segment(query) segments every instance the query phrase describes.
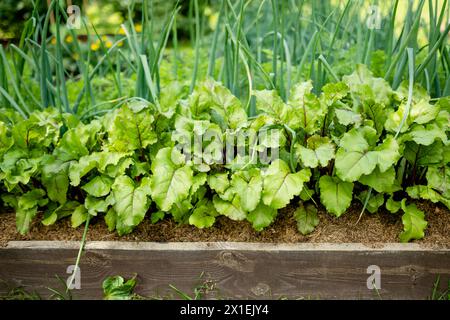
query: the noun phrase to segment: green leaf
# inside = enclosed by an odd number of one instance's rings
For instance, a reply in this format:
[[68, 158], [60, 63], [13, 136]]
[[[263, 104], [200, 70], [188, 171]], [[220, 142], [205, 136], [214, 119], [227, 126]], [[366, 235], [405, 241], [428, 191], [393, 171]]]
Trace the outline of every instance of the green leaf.
[[159, 151], [152, 164], [152, 171], [153, 175], [152, 180], [152, 199], [162, 211], [169, 212], [174, 203], [180, 202], [188, 197], [193, 181], [193, 172], [191, 168], [183, 165], [184, 158], [178, 150], [174, 148], [164, 148]]
[[87, 209], [86, 209], [84, 205], [78, 205], [80, 206], [76, 207], [71, 216], [71, 224], [72, 228], [77, 228], [81, 225], [86, 222], [88, 215]]
[[288, 112], [286, 121], [282, 122], [293, 129], [303, 128], [309, 136], [320, 130], [328, 110], [327, 106], [319, 102], [319, 100], [311, 91], [313, 87], [311, 81], [306, 82], [297, 84], [293, 88], [290, 96], [289, 105], [291, 108]]
[[154, 118], [149, 108], [146, 108], [135, 113], [129, 106], [124, 106], [117, 110], [112, 121], [110, 128], [108, 128], [108, 145], [107, 147], [109, 151], [126, 152], [144, 149], [157, 142], [157, 136], [153, 129], [152, 125], [154, 121]]
[[334, 159], [335, 153], [335, 147], [328, 137], [321, 137], [316, 135], [309, 138], [307, 142], [307, 148], [300, 145], [298, 147], [297, 154], [300, 159], [306, 167], [315, 168], [319, 166], [323, 167], [327, 166], [330, 160]]
[[329, 83], [323, 86], [322, 90], [322, 94], [320, 98], [321, 102], [328, 106], [330, 106], [337, 102], [337, 101], [341, 100], [347, 96], [349, 92], [349, 88], [346, 84], [342, 82], [337, 82], [339, 83]]
[[201, 229], [212, 227], [215, 222], [215, 217], [219, 215], [218, 214], [213, 205], [209, 200], [206, 204], [203, 204], [199, 206], [194, 209], [192, 214], [189, 218], [189, 224]]
[[102, 286], [104, 295], [104, 300], [131, 300], [134, 296], [133, 292], [136, 285], [136, 278], [134, 277], [125, 282], [125, 280], [120, 276], [115, 276], [113, 277], [109, 277], [105, 279]]
[[127, 153], [103, 152], [95, 152], [89, 155], [81, 157], [78, 162], [71, 163], [69, 170], [69, 175], [72, 186], [78, 186], [80, 183], [82, 178], [86, 175], [92, 170], [96, 168], [100, 173], [106, 173], [108, 166], [117, 166], [121, 160], [127, 156]]
[[363, 103], [363, 108], [365, 116], [369, 119], [373, 121], [373, 125], [374, 127], [377, 131], [378, 135], [382, 134], [384, 130], [384, 126], [387, 119], [387, 116], [388, 110], [385, 105], [371, 101], [367, 101]]
[[3, 162], [0, 162], [0, 180], [4, 180], [5, 185], [10, 192], [14, 188], [20, 183], [26, 186], [30, 181], [31, 177], [39, 172], [39, 166], [41, 162], [43, 152], [40, 150], [28, 151], [21, 149], [11, 148], [3, 157]]
[[264, 185], [262, 197], [264, 204], [274, 209], [281, 209], [288, 205], [291, 200], [296, 196], [300, 195], [304, 183], [309, 181], [311, 176], [311, 172], [308, 168], [296, 173], [290, 173], [290, 167], [282, 160], [275, 160], [269, 167], [264, 174]]
[[40, 189], [35, 189], [30, 191], [19, 197], [17, 201], [16, 216], [16, 224], [18, 232], [23, 235], [28, 232], [32, 221], [35, 217], [37, 213], [38, 208], [43, 206], [48, 203], [48, 199], [44, 198], [46, 194], [44, 190]]
[[441, 167], [432, 166], [428, 167], [426, 175], [428, 186], [442, 193], [445, 197], [450, 198], [450, 166], [448, 165], [446, 166], [439, 166]]
[[356, 71], [352, 74], [348, 76], [343, 76], [343, 82], [347, 84], [349, 87], [352, 95], [356, 101], [362, 101], [373, 100], [374, 102], [383, 104], [388, 107], [391, 103], [393, 92], [388, 82], [381, 78], [377, 78], [373, 76], [369, 69], [364, 65], [360, 64], [356, 66]]
[[370, 175], [378, 165], [380, 172], [385, 172], [397, 162], [400, 157], [399, 146], [396, 140], [391, 136], [386, 137], [382, 144], [375, 147], [373, 146], [376, 139], [376, 132], [373, 128], [367, 127], [362, 128], [353, 129], [346, 133], [341, 140], [340, 147], [336, 155], [336, 169], [337, 174], [342, 180], [350, 182], [357, 181], [363, 175]]
[[319, 224], [319, 218], [317, 212], [317, 208], [313, 205], [309, 204], [305, 207], [301, 202], [299, 206], [294, 213], [294, 217], [297, 222], [298, 231], [304, 235], [306, 235], [314, 231], [315, 227]]
[[273, 223], [278, 213], [278, 211], [277, 210], [263, 204], [264, 203], [259, 203], [253, 211], [248, 214], [247, 219], [248, 221], [252, 223], [253, 228], [257, 231], [261, 231]]
[[42, 169], [41, 181], [43, 185], [47, 190], [47, 194], [50, 200], [63, 204], [66, 202], [69, 185], [68, 171], [69, 163], [64, 163], [58, 160], [54, 157], [50, 157], [45, 163]]
[[247, 115], [239, 99], [232, 94], [228, 89], [219, 83], [212, 80], [207, 80], [199, 86], [190, 97], [188, 103], [192, 114], [196, 119], [210, 120], [219, 125], [223, 129], [230, 128], [234, 130], [245, 125], [247, 121]]
[[319, 181], [320, 194], [320, 198], [322, 203], [330, 213], [332, 213], [338, 217], [342, 215], [350, 206], [352, 199], [353, 183], [345, 182], [336, 177], [322, 176]]
[[253, 93], [256, 98], [256, 109], [276, 119], [282, 123], [288, 124], [289, 120], [289, 114], [291, 110], [287, 104], [285, 104], [281, 98], [275, 90], [262, 90], [260, 91], [254, 91]]
[[241, 221], [247, 219], [247, 213], [242, 209], [239, 197], [235, 196], [231, 201], [226, 201], [215, 195], [213, 198], [213, 203], [216, 210], [222, 215], [226, 216], [231, 219], [237, 221]]
[[102, 175], [101, 176], [97, 176], [95, 177], [89, 182], [82, 187], [82, 189], [88, 193], [90, 195], [96, 197], [101, 197], [106, 196], [110, 193], [112, 184], [113, 184], [114, 180], [108, 176]]
[[387, 201], [385, 205], [387, 210], [394, 214], [398, 212], [401, 208], [401, 203], [400, 201], [396, 201], [394, 200], [392, 194]]
[[[135, 183], [129, 176], [121, 176], [115, 180], [112, 189], [115, 200], [114, 208], [117, 214], [117, 230], [120, 236], [128, 232], [129, 228], [133, 228], [142, 222], [150, 206], [151, 202], [148, 197], [151, 195], [150, 179], [147, 177], [142, 180], [140, 184]], [[126, 228], [119, 228], [123, 225]]]
[[228, 189], [230, 185], [230, 181], [228, 179], [228, 173], [215, 173], [217, 174], [208, 175], [208, 183], [211, 189], [215, 191], [219, 194], [223, 194], [224, 193], [226, 189]]
[[362, 122], [362, 118], [360, 114], [350, 109], [335, 109], [335, 113], [339, 123], [346, 126], [353, 124], [357, 125], [355, 126], [360, 126]]
[[[402, 133], [408, 131], [410, 127], [413, 123], [420, 124], [424, 124], [428, 123], [436, 118], [440, 111], [439, 107], [431, 105], [427, 100], [421, 100], [418, 102], [412, 104], [409, 114], [401, 130]], [[406, 102], [403, 102], [396, 111], [389, 114], [387, 119], [385, 125], [386, 130], [394, 133], [399, 129], [403, 118], [406, 111]]]
[[[384, 194], [380, 193], [376, 194], [376, 195], [372, 194], [369, 199], [367, 203], [366, 208], [370, 213], [376, 213], [379, 209], [384, 203]], [[357, 197], [358, 200], [364, 205], [366, 201], [368, 195], [368, 191], [362, 191]]]
[[76, 127], [69, 130], [64, 134], [59, 142], [57, 147], [55, 150], [55, 156], [57, 156], [57, 159], [65, 162], [67, 161], [80, 159], [81, 157], [89, 155], [89, 151], [95, 147], [98, 141], [97, 136], [103, 127], [99, 120], [93, 120], [87, 125], [81, 123]]
[[255, 210], [260, 201], [261, 197], [263, 182], [260, 170], [255, 168], [248, 171], [242, 171], [234, 173], [232, 177], [231, 184], [232, 192], [238, 195], [240, 199], [241, 205], [243, 210], [249, 212]]
[[[117, 219], [117, 214], [114, 208], [110, 208], [104, 218], [109, 231], [112, 232], [116, 229]], [[126, 233], [128, 232], [123, 232]]]
[[401, 206], [404, 213], [402, 219], [404, 230], [400, 235], [400, 240], [403, 242], [408, 242], [414, 239], [422, 239], [424, 236], [424, 231], [428, 224], [425, 219], [425, 215], [422, 211], [417, 208], [415, 204], [413, 204], [406, 206], [404, 199]]
[[98, 212], [103, 213], [107, 212], [110, 206], [114, 205], [115, 201], [114, 197], [111, 193], [108, 197], [104, 198], [98, 198], [88, 195], [85, 200], [85, 207], [90, 215], [95, 216], [96, 216]]
[[396, 177], [396, 173], [394, 167], [390, 167], [387, 171], [381, 172], [377, 167], [370, 175], [364, 175], [360, 177], [359, 182], [372, 188], [380, 193], [386, 192], [387, 193], [392, 193], [401, 190], [401, 186], [397, 184]]
[[76, 209], [80, 206], [80, 203], [79, 203], [75, 201], [69, 201], [60, 206], [54, 210], [49, 211], [44, 215], [44, 219], [41, 221], [43, 225], [47, 226], [52, 225], [61, 219], [72, 215]]
[[3, 154], [10, 149], [14, 142], [11, 136], [10, 135], [8, 128], [5, 123], [4, 123], [0, 121], [0, 159], [1, 159]]
[[430, 187], [428, 186], [419, 185], [415, 185], [407, 188], [406, 191], [411, 198], [416, 199], [422, 199], [429, 200], [434, 203], [441, 202], [445, 205], [450, 209], [450, 198], [445, 197]]
[[151, 214], [151, 222], [152, 224], [156, 224], [159, 221], [163, 220], [165, 217], [165, 213], [162, 211], [156, 211]]
[[405, 142], [404, 156], [411, 164], [419, 166], [429, 166], [439, 164], [443, 161], [444, 151], [443, 144], [439, 141], [435, 141], [432, 145], [428, 146], [424, 146], [418, 145], [413, 142]]

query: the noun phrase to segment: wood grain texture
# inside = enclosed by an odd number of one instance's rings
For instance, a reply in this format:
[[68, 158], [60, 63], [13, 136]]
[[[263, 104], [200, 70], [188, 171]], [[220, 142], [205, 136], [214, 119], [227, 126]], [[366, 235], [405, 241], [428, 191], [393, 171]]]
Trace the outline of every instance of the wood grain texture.
[[[105, 277], [113, 275], [128, 277], [138, 273], [137, 291], [140, 295], [177, 297], [169, 287], [170, 283], [186, 293], [192, 293], [195, 286], [206, 280], [218, 289], [210, 298], [261, 299], [295, 298], [346, 299], [380, 299], [376, 291], [367, 289], [367, 266], [376, 265], [381, 268], [381, 289], [379, 293], [382, 299], [426, 299], [431, 295], [433, 283], [439, 275], [444, 285], [450, 277], [450, 250], [425, 248], [417, 245], [386, 245], [377, 249], [358, 244], [322, 244], [318, 245], [300, 244], [287, 245], [236, 243], [170, 243], [166, 244], [142, 243], [94, 242], [87, 244], [81, 263], [81, 290], [73, 290], [75, 298], [86, 299], [102, 299], [101, 284]], [[29, 290], [35, 290], [45, 297], [51, 293], [46, 287], [62, 289], [61, 283], [57, 280], [56, 274], [65, 279], [70, 275], [66, 273], [67, 266], [74, 265], [78, 244], [71, 242], [12, 242], [5, 248], [0, 248], [0, 279], [23, 286]]]

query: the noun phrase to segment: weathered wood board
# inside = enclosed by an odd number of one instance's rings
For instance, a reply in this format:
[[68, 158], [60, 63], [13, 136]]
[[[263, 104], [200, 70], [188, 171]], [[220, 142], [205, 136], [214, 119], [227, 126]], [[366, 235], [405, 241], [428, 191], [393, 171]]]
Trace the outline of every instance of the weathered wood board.
[[[131, 277], [134, 273], [138, 274], [137, 293], [147, 296], [178, 296], [169, 288], [170, 284], [187, 293], [192, 293], [195, 286], [206, 280], [217, 289], [216, 293], [207, 295], [212, 298], [257, 299], [301, 298], [313, 299], [426, 299], [431, 295], [433, 284], [439, 275], [443, 285], [447, 284], [450, 277], [450, 249], [432, 249], [413, 244], [388, 244], [373, 249], [360, 244], [278, 244], [228, 243], [135, 243], [113, 242], [88, 242], [81, 263], [81, 290], [72, 290], [76, 299], [102, 299], [101, 284], [105, 277], [115, 275]], [[68, 279], [67, 268], [75, 263], [79, 242], [47, 242], [10, 242], [6, 248], [0, 248], [0, 279], [22, 286], [28, 290], [35, 290], [43, 296], [50, 296], [50, 291], [46, 288], [64, 289], [56, 275]], [[372, 274], [367, 268], [373, 265], [380, 267], [380, 286], [378, 290], [368, 290], [367, 281]]]

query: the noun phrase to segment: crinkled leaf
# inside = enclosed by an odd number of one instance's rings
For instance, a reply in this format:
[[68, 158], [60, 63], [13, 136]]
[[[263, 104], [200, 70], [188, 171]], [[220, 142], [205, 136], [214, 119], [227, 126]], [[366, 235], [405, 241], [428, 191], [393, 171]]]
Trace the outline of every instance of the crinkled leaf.
[[422, 211], [417, 208], [415, 204], [406, 205], [404, 199], [402, 202], [402, 209], [404, 212], [402, 219], [404, 230], [400, 235], [400, 240], [403, 242], [408, 242], [414, 239], [422, 239], [424, 236], [424, 231], [428, 224], [425, 219], [425, 215]]
[[[420, 101], [411, 105], [410, 111], [408, 116], [406, 120], [401, 129], [402, 134], [407, 131], [413, 123], [420, 124], [425, 124], [435, 119], [438, 114], [440, 110], [438, 106], [432, 105], [426, 100], [420, 100]], [[397, 132], [400, 127], [403, 118], [406, 111], [406, 101], [399, 106], [397, 111], [389, 113], [385, 125], [386, 130], [392, 132]]]
[[345, 109], [341, 108], [343, 109], [335, 109], [335, 113], [339, 123], [346, 126], [353, 124], [357, 125], [355, 126], [360, 126], [362, 122], [362, 118], [360, 114], [350, 109]]
[[373, 76], [369, 69], [364, 65], [358, 64], [354, 73], [348, 76], [343, 76], [343, 82], [348, 85], [353, 96], [356, 101], [363, 101], [372, 100], [378, 103], [384, 104], [386, 106], [390, 105], [392, 100], [393, 92], [388, 82], [381, 78], [377, 78]]
[[35, 217], [37, 213], [38, 208], [43, 206], [48, 203], [48, 199], [44, 198], [46, 194], [44, 190], [40, 189], [35, 189], [30, 191], [19, 197], [17, 201], [16, 216], [16, 224], [18, 232], [23, 235], [28, 232], [32, 221]]
[[189, 218], [189, 224], [201, 229], [206, 228], [212, 227], [215, 221], [215, 218], [218, 214], [213, 205], [211, 201], [209, 201], [205, 203], [198, 206], [194, 209], [192, 214]]
[[311, 91], [313, 87], [311, 81], [300, 83], [294, 86], [290, 95], [289, 104], [291, 109], [287, 115], [287, 121], [282, 122], [293, 129], [303, 128], [310, 136], [321, 129], [325, 116], [328, 110], [327, 106], [319, 102], [319, 100]]
[[116, 111], [111, 127], [108, 130], [108, 149], [111, 151], [122, 152], [126, 152], [143, 149], [157, 142], [157, 136], [153, 129], [152, 124], [155, 121], [150, 109], [146, 108], [135, 113], [129, 106], [124, 106]]
[[71, 163], [69, 170], [69, 175], [72, 186], [78, 186], [80, 183], [82, 178], [92, 170], [96, 168], [101, 173], [105, 173], [109, 165], [115, 166], [119, 163], [121, 159], [125, 158], [128, 154], [127, 153], [105, 152], [95, 152], [91, 154], [80, 158], [78, 162]]
[[349, 92], [349, 88], [346, 84], [342, 82], [337, 82], [339, 83], [329, 83], [322, 87], [322, 94], [320, 98], [323, 103], [328, 106], [330, 106], [337, 102], [337, 101], [341, 100], [347, 96]]
[[434, 203], [440, 202], [447, 206], [450, 210], [450, 198], [445, 197], [430, 187], [428, 186], [420, 185], [416, 185], [407, 188], [406, 191], [411, 198], [416, 199], [422, 199], [429, 200]]
[[450, 166], [448, 165], [446, 166], [442, 166], [438, 167], [434, 166], [430, 166], [427, 171], [426, 178], [427, 178], [428, 186], [439, 191], [446, 197], [450, 198]]
[[307, 148], [299, 145], [297, 150], [297, 154], [299, 158], [305, 166], [311, 168], [315, 168], [319, 166], [324, 167], [328, 165], [329, 161], [333, 159], [335, 155], [335, 147], [328, 137], [323, 137], [317, 136], [313, 136], [308, 139], [307, 144]]
[[388, 200], [387, 200], [385, 205], [387, 210], [394, 214], [398, 212], [401, 208], [401, 201], [395, 201], [393, 198], [393, 196], [390, 196]]

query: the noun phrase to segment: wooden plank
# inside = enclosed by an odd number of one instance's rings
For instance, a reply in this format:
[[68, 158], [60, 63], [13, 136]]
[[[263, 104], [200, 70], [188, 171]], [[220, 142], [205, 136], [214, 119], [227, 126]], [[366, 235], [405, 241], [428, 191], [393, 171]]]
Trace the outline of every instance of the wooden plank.
[[[102, 297], [101, 284], [105, 277], [112, 275], [121, 275], [128, 277], [138, 273], [138, 293], [148, 296], [173, 294], [170, 284], [187, 293], [192, 293], [194, 287], [200, 283], [198, 279], [201, 274], [218, 288], [218, 292], [209, 297], [245, 299], [312, 298], [335, 299], [387, 299], [425, 299], [431, 295], [433, 283], [439, 275], [444, 285], [450, 277], [450, 250], [442, 248], [429, 248], [414, 244], [389, 244], [378, 247], [368, 247], [361, 244], [274, 244], [232, 243], [147, 243], [91, 242], [86, 244], [86, 251], [81, 262], [81, 290], [74, 290], [75, 298], [98, 299]], [[69, 276], [66, 272], [67, 267], [74, 264], [79, 244], [75, 242], [12, 242], [5, 248], [0, 248], [0, 279], [19, 284], [28, 289], [33, 289], [45, 296], [49, 295], [48, 287], [63, 289], [55, 274], [65, 279]], [[367, 288], [367, 267], [377, 265], [381, 270], [381, 288], [378, 293]]]

